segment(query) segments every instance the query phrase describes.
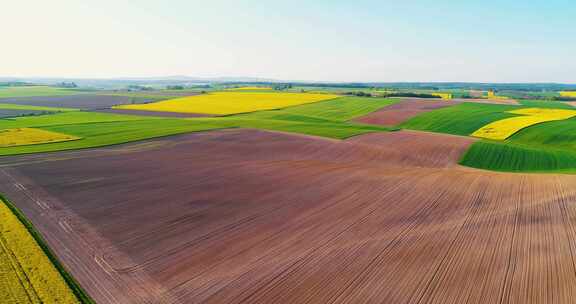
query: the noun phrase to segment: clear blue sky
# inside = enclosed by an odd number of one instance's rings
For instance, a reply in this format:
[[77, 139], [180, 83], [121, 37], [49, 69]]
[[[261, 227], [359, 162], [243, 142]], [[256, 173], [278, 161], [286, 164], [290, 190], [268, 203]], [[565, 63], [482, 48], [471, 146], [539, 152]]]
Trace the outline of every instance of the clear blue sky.
[[296, 80], [357, 81], [473, 81], [496, 82], [576, 82], [576, 0], [453, 1], [442, 0], [370, 1], [266, 1], [246, 0], [230, 1], [140, 0], [136, 1], [116, 0], [85, 1], [81, 0], [7, 1], [0, 12], [0, 36], [3, 42], [0, 48], [0, 76], [112, 77], [185, 75], [194, 76], [249, 76]]

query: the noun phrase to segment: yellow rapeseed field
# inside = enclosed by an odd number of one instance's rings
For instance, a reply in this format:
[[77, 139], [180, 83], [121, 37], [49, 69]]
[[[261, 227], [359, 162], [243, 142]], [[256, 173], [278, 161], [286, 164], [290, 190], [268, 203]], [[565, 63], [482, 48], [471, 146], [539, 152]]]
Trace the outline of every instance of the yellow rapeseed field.
[[37, 144], [57, 142], [67, 141], [80, 139], [80, 137], [39, 129], [31, 128], [15, 128], [13, 129], [8, 129], [0, 130], [0, 147], [9, 147], [16, 146]]
[[80, 303], [72, 291], [41, 248], [26, 228], [5, 204], [0, 200], [0, 303], [7, 303]]
[[568, 119], [576, 116], [576, 110], [551, 109], [535, 108], [528, 108], [511, 111], [508, 113], [518, 114], [523, 116], [509, 118], [493, 122], [477, 130], [473, 133], [471, 135], [476, 137], [499, 140], [503, 140], [511, 136], [522, 129], [536, 124], [551, 121]]
[[244, 92], [217, 92], [213, 93], [186, 97], [145, 104], [140, 104], [120, 105], [113, 108], [125, 109], [168, 112], [193, 113], [223, 115], [275, 109], [332, 99], [338, 97], [337, 95], [325, 94], [289, 93], [263, 92], [254, 93]]
[[431, 93], [431, 95], [437, 96], [441, 98], [441, 99], [448, 100], [449, 100], [453, 98], [453, 95], [450, 93]]
[[564, 91], [559, 93], [563, 97], [572, 97], [576, 98], [576, 91]]

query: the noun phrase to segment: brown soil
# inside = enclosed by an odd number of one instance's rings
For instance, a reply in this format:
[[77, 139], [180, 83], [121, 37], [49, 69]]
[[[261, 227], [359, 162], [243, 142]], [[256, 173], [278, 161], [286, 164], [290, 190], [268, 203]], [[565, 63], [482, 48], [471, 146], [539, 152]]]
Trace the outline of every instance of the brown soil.
[[39, 106], [61, 107], [65, 107], [83, 109], [104, 109], [109, 108], [114, 105], [136, 103], [145, 103], [157, 100], [153, 98], [106, 95], [79, 94], [77, 95], [53, 96], [18, 97], [8, 98], [0, 98], [0, 103], [4, 103]]
[[409, 98], [376, 111], [369, 114], [352, 120], [356, 122], [379, 125], [390, 126], [397, 125], [409, 119], [422, 113], [454, 105], [460, 102], [456, 101], [449, 101], [434, 99], [429, 99]]
[[0, 189], [28, 215], [67, 267], [98, 303], [571, 303], [576, 295], [576, 223], [576, 176], [495, 173], [464, 168], [454, 164], [473, 139], [453, 136], [407, 131], [362, 135], [343, 142], [253, 130], [236, 129], [176, 136], [155, 141], [99, 149], [8, 158], [1, 159]]

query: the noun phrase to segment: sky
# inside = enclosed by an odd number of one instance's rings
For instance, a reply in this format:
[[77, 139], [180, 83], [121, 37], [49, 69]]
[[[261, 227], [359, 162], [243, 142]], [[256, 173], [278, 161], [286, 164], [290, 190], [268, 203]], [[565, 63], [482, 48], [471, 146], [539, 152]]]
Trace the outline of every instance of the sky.
[[272, 0], [203, 1], [191, 0], [92, 0], [4, 0], [0, 14], [0, 76], [21, 77], [62, 77], [85, 78], [144, 77], [182, 75], [200, 77], [260, 77], [277, 79], [352, 82], [439, 81], [486, 82], [547, 82], [576, 83], [576, 0], [483, 0], [412, 0], [348, 1], [307, 0], [278, 1]]

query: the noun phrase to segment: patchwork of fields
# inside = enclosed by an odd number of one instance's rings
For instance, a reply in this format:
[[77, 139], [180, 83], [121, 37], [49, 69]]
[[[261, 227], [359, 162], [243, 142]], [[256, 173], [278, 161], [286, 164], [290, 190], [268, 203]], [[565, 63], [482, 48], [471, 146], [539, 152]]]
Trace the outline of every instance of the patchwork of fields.
[[120, 109], [142, 110], [149, 111], [192, 113], [221, 115], [225, 115], [275, 109], [332, 99], [338, 97], [337, 95], [325, 94], [276, 93], [262, 92], [255, 93], [249, 92], [216, 92], [197, 96], [187, 97], [139, 105], [122, 105], [114, 107]]
[[[97, 303], [356, 303], [360, 302], [415, 303], [569, 303], [576, 295], [576, 258], [572, 254], [576, 233], [570, 219], [576, 214], [572, 201], [576, 191], [576, 111], [568, 102], [531, 100], [439, 99], [344, 97], [324, 92], [318, 94], [277, 92], [267, 87], [247, 87], [203, 94], [196, 92], [110, 92], [100, 93], [40, 87], [5, 92], [0, 109], [35, 115], [0, 119], [0, 189], [24, 214], [15, 213], [0, 202], [0, 288], [0, 298], [17, 303], [91, 303], [89, 298], [38, 239], [41, 234], [66, 268]], [[514, 174], [473, 169], [525, 172]]]
[[[457, 159], [474, 140], [468, 137], [406, 131], [368, 134], [341, 141], [252, 130], [226, 130], [173, 137], [150, 142], [93, 150], [4, 158], [3, 171], [26, 187], [23, 193], [3, 178], [0, 187], [17, 202], [54, 245], [59, 241], [75, 252], [72, 257], [59, 250], [63, 260], [98, 303], [198, 303], [299, 303], [307, 301], [343, 303], [376, 301], [417, 303], [421, 299], [441, 303], [486, 303], [569, 302], [576, 294], [571, 247], [576, 245], [573, 225], [564, 226], [576, 210], [569, 200], [575, 194], [576, 178], [572, 176], [542, 175], [514, 175], [477, 171], [456, 166]], [[47, 204], [47, 210], [30, 201], [27, 193]], [[64, 228], [52, 215], [64, 216]], [[536, 246], [542, 250], [528, 250]]]
[[503, 140], [508, 138], [522, 129], [541, 123], [552, 121], [568, 119], [576, 116], [576, 110], [553, 109], [531, 108], [527, 108], [511, 111], [509, 113], [522, 115], [524, 116], [509, 118], [493, 122], [477, 130], [470, 135], [476, 137], [499, 140]]
[[30, 145], [61, 142], [81, 139], [78, 137], [55, 132], [33, 128], [16, 128], [12, 129], [6, 129], [0, 130], [0, 148], [9, 147]]

